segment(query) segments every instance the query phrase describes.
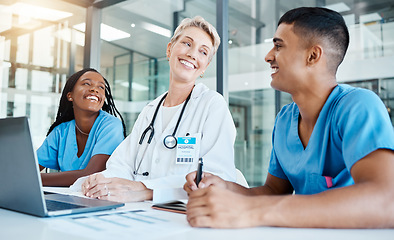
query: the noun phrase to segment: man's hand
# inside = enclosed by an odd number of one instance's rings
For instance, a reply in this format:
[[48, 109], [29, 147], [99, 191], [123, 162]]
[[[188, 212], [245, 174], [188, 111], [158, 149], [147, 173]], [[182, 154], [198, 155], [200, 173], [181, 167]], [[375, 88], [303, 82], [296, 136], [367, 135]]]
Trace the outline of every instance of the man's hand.
[[186, 182], [183, 187], [186, 192], [189, 193], [196, 190], [200, 188], [204, 188], [208, 187], [212, 185], [222, 188], [227, 188], [227, 184], [225, 180], [224, 180], [219, 177], [209, 173], [203, 172], [202, 176], [202, 180], [200, 182], [198, 186], [197, 186], [195, 181], [197, 172], [196, 171], [189, 173], [186, 177]]
[[260, 222], [255, 220], [256, 217], [261, 217], [253, 211], [256, 203], [258, 203], [256, 197], [245, 196], [214, 185], [206, 188], [196, 190], [189, 193], [189, 198], [187, 206], [187, 219], [191, 226], [196, 227], [228, 228], [240, 228], [257, 226]]

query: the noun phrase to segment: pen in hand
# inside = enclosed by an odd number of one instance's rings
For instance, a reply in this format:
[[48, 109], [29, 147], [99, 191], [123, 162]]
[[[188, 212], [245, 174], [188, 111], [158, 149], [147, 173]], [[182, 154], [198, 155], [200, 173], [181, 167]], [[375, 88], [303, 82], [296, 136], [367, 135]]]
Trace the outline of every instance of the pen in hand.
[[202, 158], [199, 158], [197, 173], [196, 180], [196, 182], [197, 188], [202, 178], [202, 174], [203, 160]]

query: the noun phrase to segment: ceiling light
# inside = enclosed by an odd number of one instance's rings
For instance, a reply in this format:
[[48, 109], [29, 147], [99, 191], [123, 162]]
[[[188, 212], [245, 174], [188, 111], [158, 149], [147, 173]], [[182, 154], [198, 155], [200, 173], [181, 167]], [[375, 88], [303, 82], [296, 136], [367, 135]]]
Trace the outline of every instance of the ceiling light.
[[132, 82], [132, 88], [133, 90], [142, 91], [148, 91], [149, 89], [149, 87], [145, 86], [145, 85], [134, 82]]
[[[128, 33], [112, 27], [105, 24], [101, 23], [100, 30], [100, 38], [106, 41], [113, 41], [126, 38], [129, 38], [131, 35]], [[74, 25], [73, 28], [78, 30], [82, 32], [85, 32], [85, 23], [81, 23], [81, 24]]]
[[101, 38], [107, 41], [112, 41], [127, 38], [129, 38], [131, 35], [128, 33], [112, 27], [102, 23], [101, 26], [101, 35], [100, 33]]
[[74, 14], [67, 12], [61, 11], [48, 8], [40, 7], [25, 3], [16, 3], [8, 7], [10, 9], [9, 11], [16, 15], [38, 19], [50, 21], [57, 21], [64, 18], [70, 17]]
[[155, 33], [166, 37], [171, 38], [172, 34], [172, 32], [168, 29], [152, 24], [144, 22], [145, 23], [141, 23], [141, 27], [146, 29], [147, 30]]
[[131, 27], [134, 28], [135, 26], [134, 22], [133, 24], [132, 22]]
[[[34, 29], [38, 29], [41, 25], [42, 27], [42, 21], [41, 21], [37, 19], [30, 19], [26, 21], [19, 21], [19, 23], [13, 23], [13, 27], [24, 29], [30, 30]], [[26, 20], [25, 18], [24, 20]]]
[[377, 13], [371, 13], [369, 14], [361, 15], [360, 18], [360, 23], [367, 23], [372, 22], [381, 21], [382, 17]]
[[[148, 91], [149, 89], [150, 88], [142, 84], [134, 82], [132, 82], [132, 90], [141, 91]], [[129, 88], [129, 86], [130, 86], [128, 81], [124, 81], [124, 80], [117, 79], [116, 81], [115, 79], [115, 84], [118, 84], [122, 86], [122, 87]]]
[[341, 2], [339, 3], [327, 5], [325, 7], [332, 10], [339, 12], [339, 13], [344, 12], [351, 10], [350, 7], [345, 4], [346, 3]]
[[[84, 40], [85, 42], [84, 35], [84, 34], [78, 31], [73, 30], [69, 28], [65, 28], [65, 29], [58, 30], [56, 33], [56, 36], [64, 41], [71, 43], [72, 42], [80, 46], [84, 46]], [[74, 31], [72, 36], [72, 32], [70, 31]], [[70, 39], [73, 37], [73, 40]]]

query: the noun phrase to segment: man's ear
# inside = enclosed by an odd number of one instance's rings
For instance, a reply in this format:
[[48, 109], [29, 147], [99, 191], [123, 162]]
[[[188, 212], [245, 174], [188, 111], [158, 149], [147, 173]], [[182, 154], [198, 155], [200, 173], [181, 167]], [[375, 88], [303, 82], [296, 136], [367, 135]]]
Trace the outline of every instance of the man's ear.
[[320, 61], [323, 54], [323, 49], [320, 45], [316, 45], [312, 47], [311, 47], [308, 53], [308, 56], [307, 63], [309, 66], [318, 63]]

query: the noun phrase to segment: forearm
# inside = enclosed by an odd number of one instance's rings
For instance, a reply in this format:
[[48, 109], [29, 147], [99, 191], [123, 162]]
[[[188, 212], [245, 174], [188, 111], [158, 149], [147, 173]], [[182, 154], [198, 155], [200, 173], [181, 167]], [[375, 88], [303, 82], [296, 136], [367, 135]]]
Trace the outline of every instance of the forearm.
[[382, 228], [394, 226], [394, 205], [392, 200], [394, 196], [390, 196], [388, 192], [378, 188], [369, 182], [364, 184], [358, 184], [343, 188], [335, 189], [313, 195], [296, 195], [274, 196], [266, 196], [250, 197], [247, 203], [254, 208], [249, 211], [252, 219], [261, 225], [288, 227], [310, 227], [333, 228]]
[[251, 188], [247, 188], [243, 187], [238, 184], [230, 182], [226, 182], [226, 188], [234, 192], [242, 194], [248, 196], [274, 195], [283, 195], [292, 194], [294, 189], [288, 180], [279, 178], [274, 176], [268, 173], [267, 178], [265, 184], [262, 186]]
[[226, 188], [231, 191], [244, 195], [248, 196], [252, 196], [271, 195], [278, 195], [270, 187], [266, 186], [262, 186], [251, 188], [247, 188], [240, 185], [236, 183], [232, 182], [226, 181]]
[[78, 170], [61, 172], [49, 173], [41, 173], [41, 177], [43, 186], [67, 186], [67, 187], [71, 185], [79, 178], [91, 174], [90, 172], [84, 169], [82, 170]]

